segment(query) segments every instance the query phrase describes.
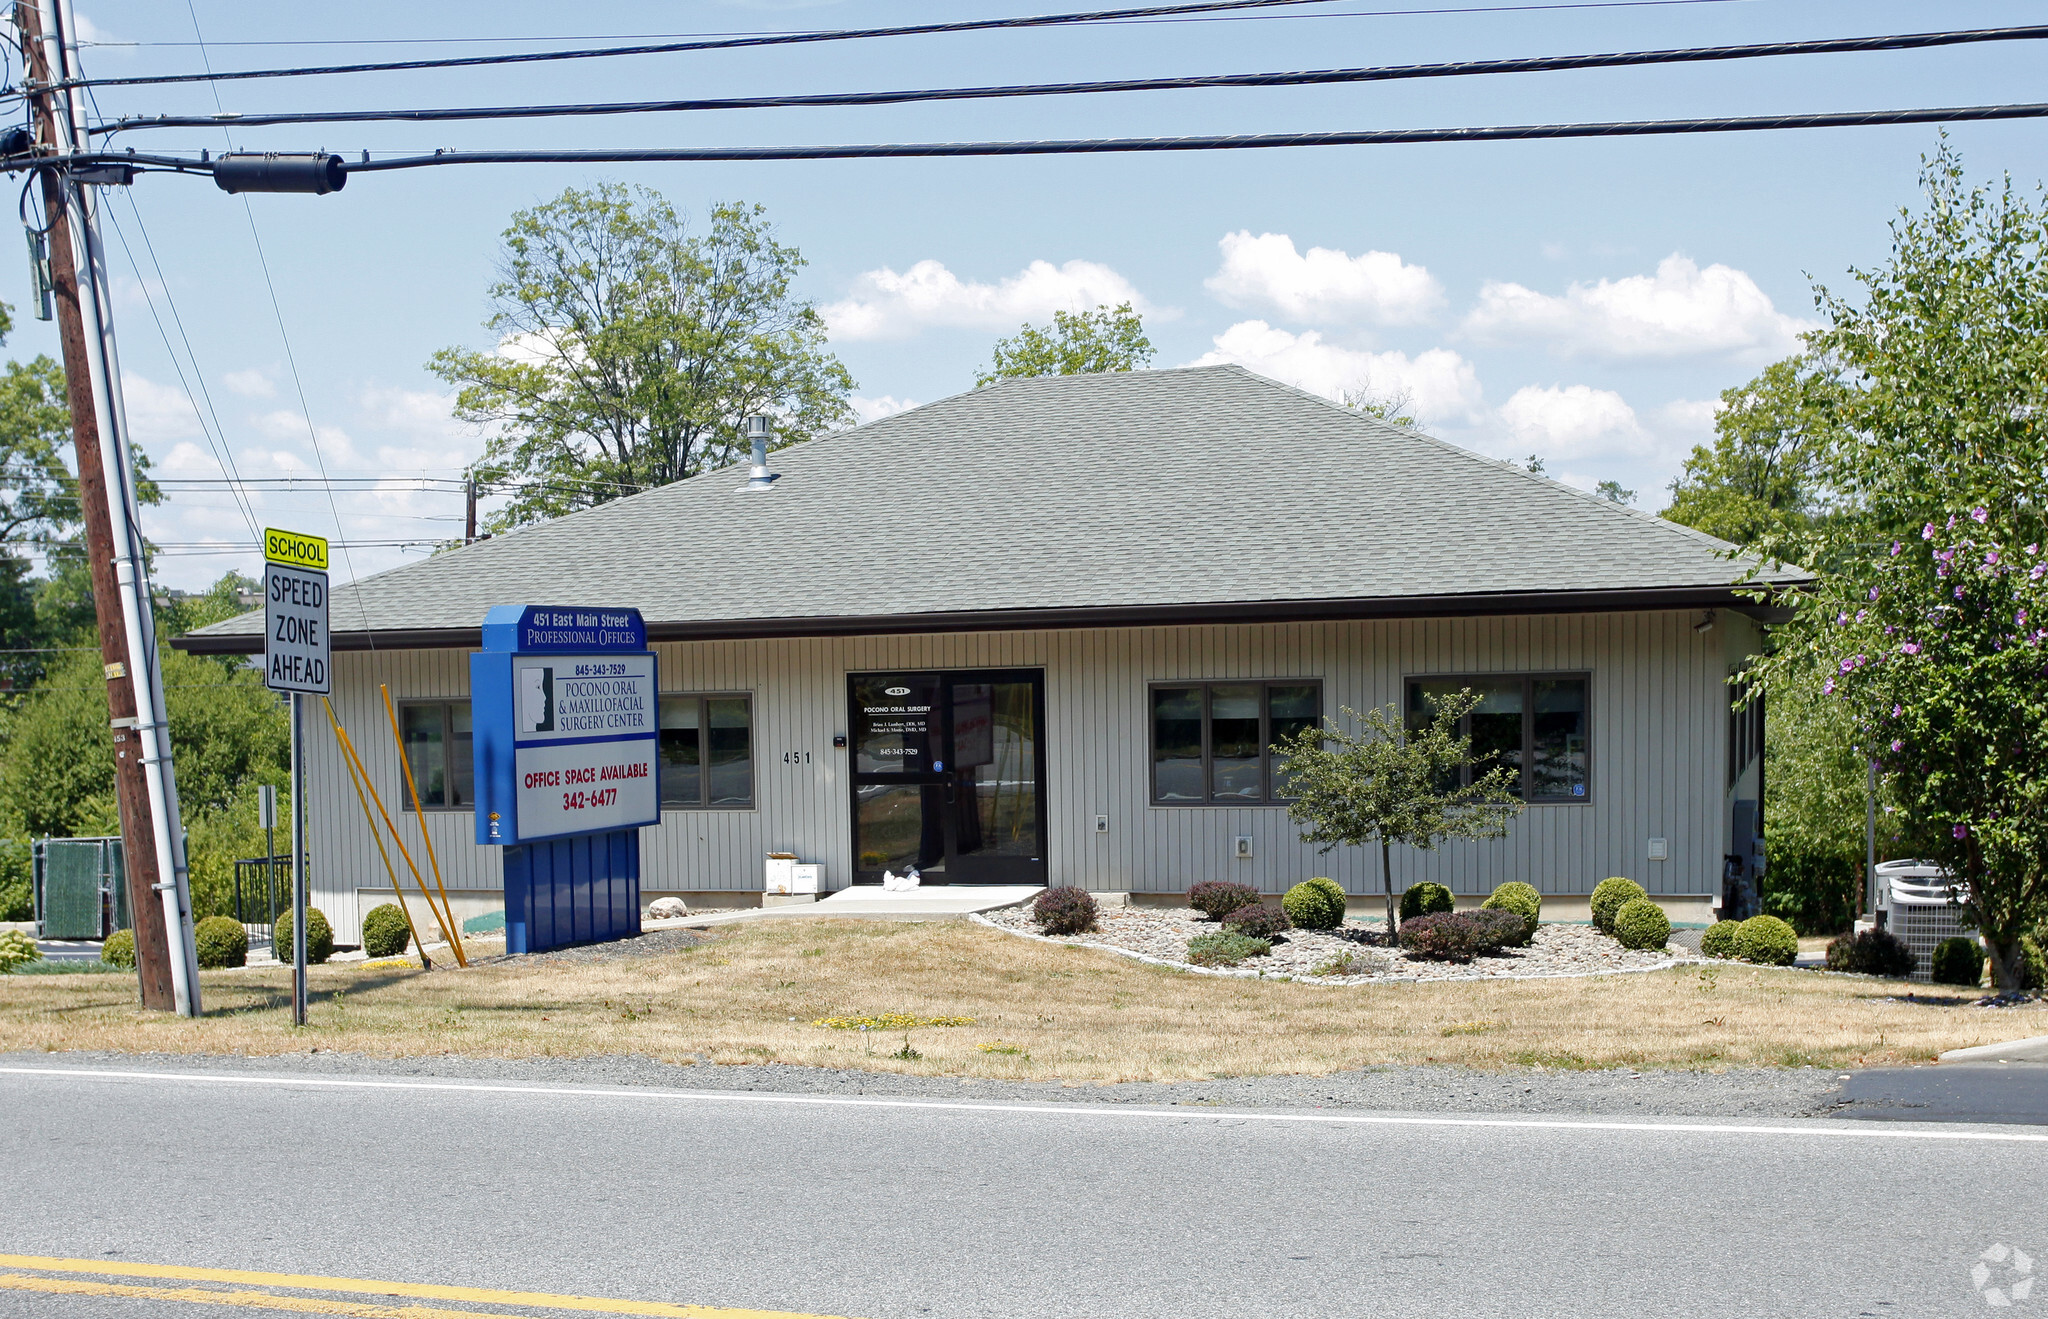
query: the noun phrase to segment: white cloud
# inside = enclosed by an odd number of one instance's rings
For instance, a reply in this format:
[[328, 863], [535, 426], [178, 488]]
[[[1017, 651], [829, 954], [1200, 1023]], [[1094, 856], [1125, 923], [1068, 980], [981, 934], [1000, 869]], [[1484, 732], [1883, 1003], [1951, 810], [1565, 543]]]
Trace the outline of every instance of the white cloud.
[[855, 395], [848, 400], [860, 425], [920, 406], [916, 400], [886, 395], [873, 398]]
[[256, 369], [226, 372], [220, 379], [227, 389], [240, 396], [254, 398], [269, 398], [275, 396], [276, 388], [266, 372]]
[[1674, 253], [1659, 263], [1655, 275], [1573, 284], [1561, 295], [1551, 296], [1514, 283], [1492, 282], [1482, 287], [1478, 305], [1465, 317], [1464, 330], [1478, 340], [1539, 340], [1561, 355], [1585, 355], [1618, 358], [1667, 358], [1729, 354], [1766, 361], [1798, 350], [1797, 335], [1815, 324], [1780, 312], [1747, 273], [1719, 263], [1702, 268], [1689, 258]]
[[1482, 392], [1473, 365], [1454, 351], [1434, 347], [1411, 357], [1400, 351], [1373, 352], [1327, 343], [1314, 330], [1296, 334], [1257, 320], [1239, 322], [1214, 338], [1214, 349], [1187, 365], [1200, 366], [1233, 363], [1335, 400], [1348, 391], [1366, 390], [1382, 396], [1407, 394], [1417, 415], [1427, 423], [1476, 418], [1482, 406]]
[[1719, 399], [1677, 399], [1663, 405], [1655, 412], [1658, 429], [1683, 436], [1688, 444], [1704, 442], [1711, 434], [1716, 418], [1724, 406]]
[[1532, 452], [1546, 458], [1574, 459], [1603, 454], [1641, 454], [1655, 447], [1655, 440], [1641, 424], [1633, 408], [1616, 392], [1581, 385], [1529, 387], [1518, 390], [1499, 410], [1499, 418], [1516, 453]]
[[1128, 280], [1108, 266], [1074, 259], [1059, 266], [1037, 259], [1016, 275], [991, 283], [963, 281], [938, 260], [926, 259], [901, 272], [885, 267], [858, 276], [848, 297], [820, 309], [833, 336], [844, 339], [863, 340], [903, 337], [934, 327], [1010, 330], [1027, 321], [1045, 321], [1057, 310], [1078, 311], [1130, 302], [1138, 311], [1157, 314]]
[[1342, 250], [1314, 247], [1301, 254], [1289, 235], [1240, 230], [1221, 238], [1222, 264], [1204, 285], [1227, 306], [1268, 306], [1293, 319], [1324, 322], [1358, 316], [1379, 324], [1407, 324], [1427, 320], [1445, 301], [1440, 283], [1422, 266], [1405, 263], [1397, 254], [1374, 250], [1352, 257]]
[[182, 388], [158, 383], [133, 373], [123, 372], [121, 378], [124, 408], [134, 438], [145, 447], [202, 434], [192, 401]]

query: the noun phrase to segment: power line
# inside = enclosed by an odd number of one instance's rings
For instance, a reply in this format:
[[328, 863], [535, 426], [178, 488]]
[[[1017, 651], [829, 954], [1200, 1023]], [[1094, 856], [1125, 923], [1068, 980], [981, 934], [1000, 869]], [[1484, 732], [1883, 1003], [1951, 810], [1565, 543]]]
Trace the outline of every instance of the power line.
[[[1343, 11], [1311, 14], [1178, 14], [1096, 20], [1103, 25], [1211, 22], [1443, 16], [1661, 7], [1698, 4], [1753, 3], [1757, 0], [1564, 0], [1566, 2]], [[789, 30], [747, 32], [535, 35], [511, 36], [248, 40], [212, 42], [213, 47], [282, 47], [428, 45], [569, 41], [678, 41], [725, 37], [797, 35]], [[200, 43], [167, 41], [80, 41], [80, 46], [119, 48], [186, 48]]]
[[[230, 114], [224, 122], [240, 128], [289, 124], [492, 120], [729, 110], [872, 106], [911, 103], [1109, 93], [1304, 86], [1731, 61], [1770, 57], [1911, 50], [1995, 42], [2048, 39], [2048, 25], [1636, 51], [1335, 69], [902, 90], [517, 106], [358, 110]], [[223, 124], [222, 116], [166, 116], [126, 118], [90, 129], [95, 135], [147, 128], [211, 127]]]
[[335, 65], [81, 80], [57, 86], [134, 86], [516, 64], [882, 38], [1087, 24], [1119, 19], [1326, 3], [1330, 0], [1205, 0], [1195, 3], [1051, 15], [872, 28], [741, 36], [639, 45], [393, 62]]
[[154, 297], [150, 292], [118, 219], [111, 207], [107, 208], [106, 215], [142, 287], [146, 302], [188, 402], [230, 489], [234, 491], [237, 505], [253, 536], [261, 539], [261, 529], [247, 498], [240, 488], [239, 475], [227, 441], [176, 307], [170, 289], [130, 191], [128, 199], [170, 309], [202, 393], [206, 395], [206, 411], [212, 414], [212, 426], [202, 413], [186, 377], [183, 363], [172, 346]]
[[[2014, 120], [2048, 117], [2048, 103], [2013, 104], [1710, 118], [1438, 128], [1350, 130], [1242, 135], [797, 146], [440, 151], [433, 154], [348, 164], [350, 174], [469, 164], [586, 163], [634, 163], [1103, 154], [1263, 149], [1298, 147], [1629, 137]], [[82, 157], [86, 160], [152, 159], [105, 154]]]

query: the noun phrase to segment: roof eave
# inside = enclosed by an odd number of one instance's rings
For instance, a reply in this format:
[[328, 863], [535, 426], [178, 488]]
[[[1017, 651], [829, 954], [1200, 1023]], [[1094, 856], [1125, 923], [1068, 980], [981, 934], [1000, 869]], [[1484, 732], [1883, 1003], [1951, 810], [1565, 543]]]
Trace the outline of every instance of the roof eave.
[[[1751, 593], [1799, 587], [1798, 580], [1735, 585], [1459, 594], [1362, 599], [1354, 598], [1093, 606], [885, 614], [667, 621], [648, 621], [650, 641], [733, 640], [861, 635], [1046, 630], [1229, 623], [1298, 622], [1724, 608], [1753, 612], [1760, 607]], [[474, 649], [481, 645], [481, 627], [336, 631], [331, 639], [335, 650]], [[262, 652], [261, 633], [211, 634], [201, 632], [173, 638], [172, 646], [196, 654], [253, 654]]]

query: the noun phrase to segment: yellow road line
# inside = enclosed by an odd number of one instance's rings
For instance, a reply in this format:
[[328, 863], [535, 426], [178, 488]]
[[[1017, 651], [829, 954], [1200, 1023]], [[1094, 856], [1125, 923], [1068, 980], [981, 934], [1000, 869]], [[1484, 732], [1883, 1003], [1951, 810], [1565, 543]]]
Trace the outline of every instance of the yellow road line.
[[453, 1310], [414, 1306], [384, 1306], [318, 1298], [284, 1296], [258, 1291], [225, 1291], [208, 1288], [171, 1288], [96, 1282], [70, 1278], [50, 1278], [0, 1272], [0, 1289], [63, 1295], [109, 1296], [277, 1310], [368, 1319], [524, 1319], [507, 1313], [470, 1310]]
[[[46, 1272], [139, 1277], [275, 1287], [307, 1291], [344, 1292], [642, 1316], [665, 1316], [674, 1319], [834, 1319], [838, 1317], [783, 1312], [481, 1288], [114, 1261], [0, 1254], [0, 1267]], [[449, 1312], [413, 1310], [386, 1310], [416, 1319]], [[360, 1313], [351, 1309], [334, 1313]], [[298, 1298], [273, 1298], [281, 1302]], [[34, 1282], [59, 1280], [29, 1279]]]

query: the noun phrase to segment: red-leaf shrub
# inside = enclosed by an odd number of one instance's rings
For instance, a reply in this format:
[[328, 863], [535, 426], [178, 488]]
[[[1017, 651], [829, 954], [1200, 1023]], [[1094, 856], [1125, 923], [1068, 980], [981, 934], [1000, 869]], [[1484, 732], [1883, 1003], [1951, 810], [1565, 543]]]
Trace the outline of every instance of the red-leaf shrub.
[[1203, 881], [1191, 886], [1187, 894], [1188, 905], [1214, 920], [1220, 920], [1231, 912], [1260, 903], [1261, 897], [1257, 890], [1247, 885], [1228, 881]]
[[1097, 904], [1091, 895], [1078, 887], [1062, 886], [1047, 889], [1036, 898], [1033, 905], [1033, 916], [1036, 923], [1048, 934], [1075, 934], [1095, 929], [1098, 913]]
[[1908, 978], [1915, 968], [1917, 957], [1902, 940], [1887, 930], [1874, 928], [1833, 940], [1826, 948], [1826, 965], [1829, 970], [1873, 975], [1891, 978]]
[[1527, 922], [1520, 912], [1504, 909], [1482, 909], [1459, 914], [1472, 922], [1479, 949], [1481, 953], [1494, 953], [1505, 947], [1518, 946], [1527, 942], [1528, 932]]
[[1292, 922], [1286, 912], [1278, 907], [1261, 903], [1232, 910], [1222, 918], [1222, 923], [1228, 931], [1256, 938], [1269, 938], [1292, 928]]
[[1412, 918], [1402, 923], [1399, 932], [1399, 944], [1410, 956], [1431, 960], [1467, 962], [1481, 949], [1479, 931], [1468, 913], [1439, 913]]

